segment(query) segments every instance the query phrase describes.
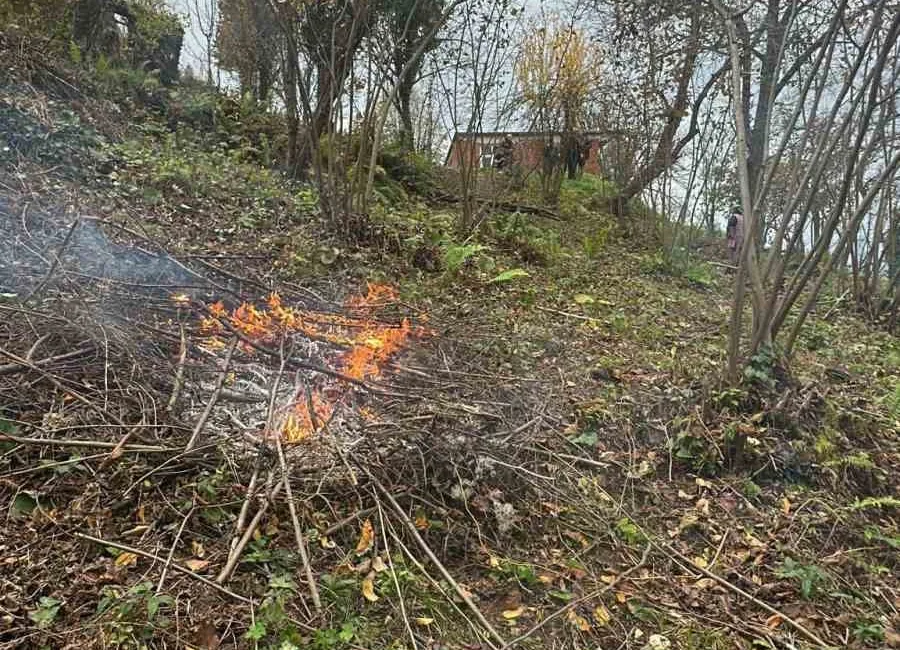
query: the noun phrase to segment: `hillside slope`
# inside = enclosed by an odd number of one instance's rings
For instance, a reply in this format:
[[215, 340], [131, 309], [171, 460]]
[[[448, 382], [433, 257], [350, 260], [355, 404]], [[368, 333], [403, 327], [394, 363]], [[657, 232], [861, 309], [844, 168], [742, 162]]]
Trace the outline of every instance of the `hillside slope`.
[[[368, 240], [351, 245], [333, 233], [310, 187], [290, 183], [265, 165], [265, 141], [225, 113], [229, 103], [199, 89], [181, 88], [159, 110], [124, 92], [100, 101], [104, 80], [27, 56], [18, 46], [2, 50], [6, 78], [0, 79], [0, 291], [0, 563], [0, 647], [397, 648], [727, 648], [900, 647], [898, 608], [900, 364], [899, 341], [858, 321], [836, 297], [823, 300], [787, 376], [749, 373], [740, 388], [720, 385], [733, 279], [722, 266], [699, 260], [674, 268], [659, 252], [614, 239], [607, 218], [588, 207], [600, 180], [587, 178], [564, 186], [560, 222], [519, 214], [495, 214], [472, 242], [453, 241], [454, 206], [429, 203], [395, 180], [382, 176]], [[295, 439], [278, 445], [271, 434], [282, 409], [295, 409]]]

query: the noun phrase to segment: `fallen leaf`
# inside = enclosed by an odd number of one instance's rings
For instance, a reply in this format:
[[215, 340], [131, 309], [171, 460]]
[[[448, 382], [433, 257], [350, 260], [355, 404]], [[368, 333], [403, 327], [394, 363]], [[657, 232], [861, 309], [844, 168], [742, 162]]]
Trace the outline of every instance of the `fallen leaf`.
[[201, 542], [196, 540], [191, 541], [191, 546], [193, 555], [199, 558], [203, 558], [205, 555], [205, 550]]
[[665, 636], [657, 634], [653, 634], [648, 638], [648, 642], [645, 646], [645, 650], [669, 650], [671, 647], [671, 641]]
[[185, 566], [186, 566], [193, 571], [196, 572], [202, 571], [204, 569], [209, 565], [209, 561], [198, 559], [192, 559], [185, 562]]
[[625, 604], [627, 600], [627, 596], [624, 592], [618, 591], [615, 593], [615, 597], [618, 603], [623, 604]]
[[700, 556], [695, 556], [692, 561], [697, 567], [705, 569], [708, 568], [708, 561], [704, 557]]
[[195, 634], [194, 641], [198, 649], [207, 650], [217, 650], [220, 646], [220, 640], [215, 626], [208, 622], [204, 622], [199, 628]]
[[363, 524], [362, 527], [359, 540], [356, 547], [356, 554], [362, 554], [368, 551], [372, 546], [374, 542], [374, 529], [370, 520], [366, 519]]
[[502, 617], [508, 620], [513, 620], [521, 616], [525, 611], [525, 607], [517, 607], [519, 608], [502, 611]]
[[416, 623], [423, 626], [427, 626], [433, 623], [435, 619], [428, 617], [419, 617], [415, 619]]
[[336, 543], [331, 540], [326, 536], [322, 535], [324, 536], [320, 536], [319, 541], [322, 548], [329, 549], [336, 547]]
[[131, 566], [137, 564], [137, 556], [135, 553], [127, 552], [121, 552], [116, 558], [114, 562], [116, 566], [123, 567]]
[[372, 561], [371, 565], [373, 570], [377, 573], [379, 573], [387, 569], [387, 567], [384, 562], [381, 556], [376, 556]]
[[900, 634], [899, 634], [893, 630], [885, 630], [885, 641], [888, 647], [893, 648], [900, 648]]
[[603, 626], [607, 625], [611, 619], [611, 615], [607, 608], [602, 604], [598, 604], [595, 608], [593, 613], [595, 621], [598, 625]]
[[778, 627], [782, 623], [783, 619], [780, 615], [775, 614], [769, 617], [766, 621], [766, 626], [770, 629], [774, 629]]
[[600, 581], [608, 585], [614, 584], [618, 578], [614, 575], [604, 575], [600, 577]]
[[423, 514], [417, 514], [414, 520], [414, 526], [419, 530], [427, 530], [430, 526], [430, 522], [427, 517]]
[[710, 507], [708, 499], [702, 498], [697, 501], [695, 505], [695, 509], [702, 513], [705, 517], [710, 515]]
[[379, 598], [374, 591], [374, 585], [373, 574], [371, 574], [363, 579], [361, 591], [364, 597], [371, 602], [376, 602]]
[[538, 579], [542, 584], [547, 585], [552, 584], [554, 580], [554, 576], [547, 574], [538, 574]]
[[575, 627], [580, 630], [584, 632], [590, 631], [591, 627], [590, 623], [583, 617], [578, 614], [573, 610], [570, 610], [567, 616], [567, 620]]
[[790, 501], [787, 497], [783, 497], [781, 504], [781, 508], [784, 515], [790, 515], [791, 505], [792, 505]]

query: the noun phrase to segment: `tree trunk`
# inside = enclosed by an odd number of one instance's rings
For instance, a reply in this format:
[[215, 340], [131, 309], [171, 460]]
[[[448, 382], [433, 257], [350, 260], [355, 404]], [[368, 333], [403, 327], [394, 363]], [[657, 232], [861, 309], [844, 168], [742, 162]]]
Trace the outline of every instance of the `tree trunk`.
[[[627, 232], [627, 215], [629, 202], [644, 191], [648, 186], [670, 167], [688, 139], [692, 138], [695, 133], [695, 125], [692, 120], [692, 130], [676, 147], [675, 138], [683, 118], [687, 115], [690, 104], [691, 82], [700, 48], [699, 29], [699, 2], [692, 15], [691, 37], [686, 46], [683, 63], [678, 75], [676, 96], [670, 108], [653, 156], [649, 162], [637, 170], [625, 187], [617, 194], [608, 199], [608, 209], [616, 218], [620, 226]], [[700, 96], [704, 96], [711, 84]]]
[[401, 147], [407, 151], [415, 151], [414, 129], [411, 104], [412, 100], [412, 93], [414, 82], [411, 75], [404, 75], [401, 79], [397, 86], [396, 98], [395, 102], [400, 121], [400, 129], [399, 138]]

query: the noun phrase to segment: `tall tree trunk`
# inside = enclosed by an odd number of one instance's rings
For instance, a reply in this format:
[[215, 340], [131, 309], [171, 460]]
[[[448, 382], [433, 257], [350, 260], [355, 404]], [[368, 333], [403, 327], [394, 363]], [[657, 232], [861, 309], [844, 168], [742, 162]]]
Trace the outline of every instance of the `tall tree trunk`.
[[396, 107], [399, 117], [401, 126], [399, 136], [401, 146], [408, 151], [412, 151], [415, 149], [414, 130], [411, 105], [414, 80], [411, 75], [405, 75], [400, 77], [400, 81], [397, 86], [396, 99]]
[[[689, 139], [696, 135], [696, 124], [693, 118], [690, 133], [676, 145], [675, 138], [682, 121], [689, 112], [691, 83], [700, 49], [700, 28], [699, 11], [700, 3], [696, 5], [692, 18], [691, 37], [685, 48], [684, 58], [676, 81], [677, 90], [653, 155], [650, 160], [636, 171], [623, 189], [608, 199], [608, 208], [616, 218], [622, 230], [628, 231], [627, 214], [629, 202], [644, 191], [654, 181], [670, 167]], [[711, 84], [698, 96], [704, 97]], [[695, 112], [698, 105], [695, 101]]]

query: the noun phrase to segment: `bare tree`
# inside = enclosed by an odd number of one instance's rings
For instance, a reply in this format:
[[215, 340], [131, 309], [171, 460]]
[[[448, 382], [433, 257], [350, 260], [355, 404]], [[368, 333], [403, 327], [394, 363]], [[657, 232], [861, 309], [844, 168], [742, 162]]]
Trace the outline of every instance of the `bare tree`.
[[[885, 66], [896, 52], [900, 15], [895, 12], [890, 21], [882, 22], [886, 3], [848, 9], [848, 1], [840, 0], [828, 13], [830, 20], [822, 22], [818, 3], [767, 1], [763, 15], [737, 13], [715, 0], [712, 1], [727, 27], [732, 77], [732, 103], [737, 134], [737, 167], [746, 231], [736, 283], [729, 342], [728, 375], [735, 381], [739, 368], [741, 329], [746, 281], [749, 277], [753, 321], [748, 354], [753, 355], [762, 349], [772, 350], [777, 337], [795, 306], [803, 301], [784, 342], [784, 358], [788, 356], [829, 275], [845, 256], [876, 201], [896, 175], [900, 153], [879, 160], [873, 155], [885, 138], [883, 126], [890, 116], [885, 97], [895, 85], [896, 73]], [[836, 163], [840, 168], [838, 190], [828, 201], [824, 220], [816, 227], [817, 234], [794, 276], [786, 278], [786, 260], [797, 253], [828, 169]], [[794, 162], [787, 175], [794, 180], [792, 197], [773, 224], [768, 258], [761, 257], [762, 215], [771, 203], [773, 180], [786, 159]], [[781, 140], [773, 155], [768, 154], [774, 110], [781, 94], [802, 70], [804, 79], [789, 100], [794, 107], [782, 130]], [[800, 119], [817, 120], [821, 111], [827, 112], [818, 131], [806, 129], [798, 139], [795, 130]], [[756, 67], [746, 61], [758, 41], [764, 43], [763, 61]], [[796, 55], [788, 58], [786, 43], [797, 40], [802, 33], [808, 36]], [[863, 178], [857, 201], [852, 200], [853, 180]], [[748, 123], [748, 106], [756, 105], [752, 123]], [[804, 155], [785, 156], [792, 147]], [[748, 27], [751, 18], [759, 21], [754, 27]], [[841, 145], [842, 156], [833, 156]]]

